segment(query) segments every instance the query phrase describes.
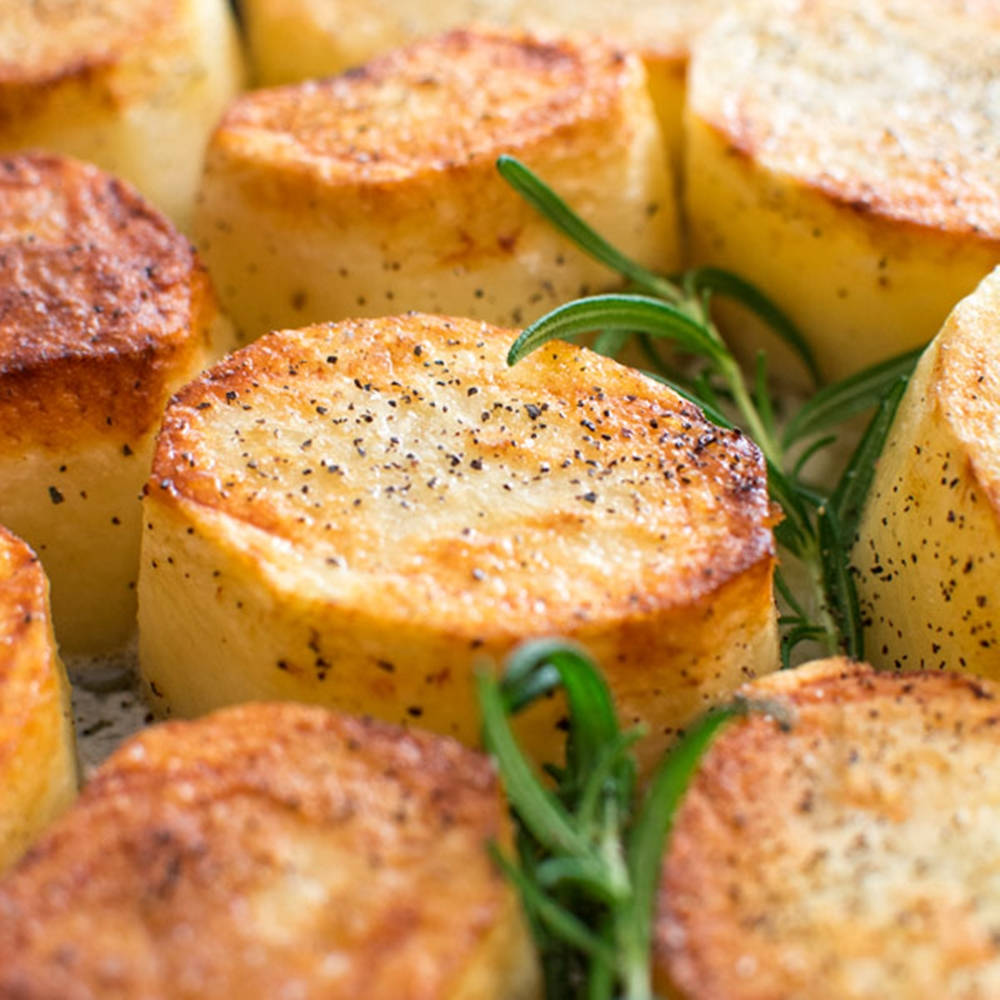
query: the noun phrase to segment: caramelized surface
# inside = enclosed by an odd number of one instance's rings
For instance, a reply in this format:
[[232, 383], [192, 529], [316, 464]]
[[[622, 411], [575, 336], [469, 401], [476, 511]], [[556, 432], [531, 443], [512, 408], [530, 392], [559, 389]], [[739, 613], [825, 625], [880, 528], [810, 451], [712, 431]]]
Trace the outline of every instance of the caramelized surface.
[[832, 659], [772, 676], [747, 687], [748, 693], [775, 697], [792, 711], [794, 724], [788, 733], [762, 715], [731, 724], [712, 746], [680, 810], [665, 863], [656, 933], [656, 956], [661, 984], [668, 977], [685, 998], [858, 1000], [862, 998], [988, 998], [1000, 991], [1000, 947], [995, 930], [1000, 919], [1000, 787], [996, 780], [1000, 711], [997, 689], [988, 682], [946, 674], [876, 674], [867, 666]]
[[107, 434], [110, 428], [125, 438], [145, 432], [159, 415], [169, 379], [205, 346], [214, 309], [206, 276], [186, 239], [129, 186], [88, 165], [47, 154], [28, 154], [0, 159], [0, 426], [7, 440], [32, 440], [53, 448], [84, 429]]
[[[387, 183], [466, 164], [479, 163], [587, 121], [609, 115], [618, 100], [627, 65], [622, 54], [599, 46], [580, 47], [505, 36], [457, 31], [436, 39], [387, 54], [337, 77], [252, 93], [234, 103], [221, 122], [215, 141], [228, 155], [295, 168], [329, 183]], [[456, 113], [456, 101], [462, 101], [461, 114]]]
[[75, 793], [76, 776], [67, 682], [56, 652], [49, 612], [47, 581], [36, 555], [19, 539], [0, 527], [0, 872], [17, 859], [40, 829], [68, 805]]
[[993, 0], [947, 0], [941, 3], [862, 3], [852, 0], [771, 0], [763, 4], [741, 6], [717, 21], [698, 44], [692, 72], [693, 112], [724, 135], [734, 152], [749, 157], [779, 177], [792, 178], [858, 211], [986, 240], [1000, 240], [1000, 108], [994, 85], [1000, 58], [1000, 6]]
[[[51, 830], [0, 887], [0, 994], [23, 997], [363, 997], [371, 998], [516, 997], [532, 979], [532, 964], [511, 889], [486, 855], [486, 842], [507, 836], [497, 782], [488, 760], [445, 740], [299, 706], [249, 705], [193, 723], [173, 723], [147, 730], [118, 751], [89, 783], [75, 809]], [[460, 993], [474, 967], [490, 962], [487, 990]]]
[[149, 487], [157, 503], [183, 503], [197, 524], [218, 511], [243, 531], [258, 529], [281, 541], [282, 558], [344, 606], [377, 607], [391, 620], [423, 622], [462, 634], [518, 635], [572, 629], [580, 624], [634, 617], [694, 602], [771, 554], [770, 514], [759, 453], [746, 438], [714, 427], [668, 390], [586, 350], [554, 343], [510, 370], [503, 360], [513, 334], [468, 320], [413, 316], [315, 327], [266, 337], [186, 388], [168, 411]]
[[158, 28], [177, 15], [177, 0], [25, 0], [5, 0], [0, 15], [0, 85], [27, 85], [54, 82], [71, 75], [84, 75], [114, 62], [122, 50], [135, 42], [136, 38]]

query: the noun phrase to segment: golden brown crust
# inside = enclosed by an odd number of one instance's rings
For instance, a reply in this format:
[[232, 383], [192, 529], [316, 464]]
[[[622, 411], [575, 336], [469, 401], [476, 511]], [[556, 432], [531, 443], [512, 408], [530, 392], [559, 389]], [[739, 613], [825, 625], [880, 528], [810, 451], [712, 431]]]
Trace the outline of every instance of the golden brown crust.
[[[29, 547], [6, 529], [0, 526], [0, 607], [0, 667], [0, 696], [4, 694], [6, 681], [10, 675], [19, 641], [30, 628], [32, 621], [47, 614], [45, 608], [47, 585], [39, 560]], [[5, 714], [0, 700], [0, 716]]]
[[67, 683], [57, 656], [50, 617], [47, 580], [36, 554], [22, 541], [0, 526], [0, 872], [4, 871], [23, 851], [39, 830], [68, 805], [75, 793], [76, 775]]
[[986, 886], [993, 877], [1000, 801], [992, 775], [1000, 738], [1000, 692], [987, 681], [947, 674], [878, 674], [865, 665], [831, 659], [747, 685], [748, 693], [775, 697], [793, 710], [792, 731], [783, 733], [772, 720], [759, 715], [727, 727], [710, 750], [680, 810], [664, 866], [657, 919], [655, 957], [661, 987], [669, 981], [685, 998], [850, 1000], [890, 996], [987, 998], [996, 995], [1000, 978], [1000, 942], [993, 931], [999, 910]]
[[170, 406], [161, 434], [149, 487], [159, 501], [184, 505], [188, 517], [210, 524], [216, 513], [289, 542], [334, 601], [403, 622], [418, 620], [454, 635], [507, 640], [527, 634], [578, 632], [601, 622], [643, 620], [663, 609], [689, 606], [756, 565], [771, 566], [771, 517], [759, 452], [745, 437], [715, 427], [669, 390], [587, 350], [555, 342], [511, 369], [503, 359], [514, 334], [474, 321], [412, 314], [404, 317], [353, 321], [270, 335], [236, 354], [184, 389]]
[[[230, 157], [314, 176], [325, 184], [379, 186], [455, 167], [479, 165], [595, 119], [600, 120], [616, 107], [627, 70], [624, 53], [594, 43], [579, 47], [563, 42], [545, 42], [526, 37], [459, 30], [382, 56], [361, 67], [332, 78], [252, 93], [234, 102], [220, 124], [213, 144]], [[463, 114], [454, 114], [456, 99], [464, 100]]]
[[871, 4], [848, 0], [771, 0], [763, 4], [742, 6], [715, 22], [695, 46], [690, 103], [695, 116], [721, 132], [734, 154], [742, 154], [780, 178], [789, 178], [861, 213], [986, 241], [1000, 240], [1000, 123], [991, 87], [1000, 58], [1000, 6], [993, 0], [950, 0], [942, 4]]
[[511, 890], [486, 856], [485, 843], [508, 836], [496, 779], [488, 760], [447, 740], [301, 706], [256, 704], [234, 708], [194, 723], [173, 723], [147, 730], [116, 753], [85, 789], [76, 808], [33, 848], [0, 889], [0, 994], [21, 997], [89, 997], [356, 996], [421, 1000], [451, 996], [474, 954], [505, 914]]
[[1000, 524], [1000, 438], [996, 432], [1000, 421], [1000, 345], [997, 340], [997, 328], [1000, 321], [1000, 267], [981, 283], [975, 292], [956, 306], [937, 339], [937, 355], [930, 383], [942, 418], [965, 448], [968, 467], [987, 496]]
[[167, 383], [208, 340], [207, 326], [216, 309], [207, 277], [188, 242], [130, 186], [86, 164], [42, 153], [0, 158], [0, 257], [4, 279], [0, 284], [0, 425], [8, 441], [30, 440], [53, 448], [82, 430], [131, 438], [145, 431], [158, 416], [167, 394]]
[[86, 78], [117, 62], [124, 50], [177, 15], [177, 0], [75, 0], [71, 2], [39, 2], [31, 0], [6, 0], [0, 12], [0, 88], [35, 87], [55, 84], [70, 77]]
[[0, 766], [11, 751], [11, 737], [16, 740], [20, 723], [30, 717], [35, 706], [30, 696], [32, 686], [39, 683], [36, 671], [29, 669], [28, 676], [21, 676], [26, 660], [24, 653], [27, 636], [49, 621], [48, 599], [49, 589], [41, 563], [28, 546], [0, 525], [0, 738]]

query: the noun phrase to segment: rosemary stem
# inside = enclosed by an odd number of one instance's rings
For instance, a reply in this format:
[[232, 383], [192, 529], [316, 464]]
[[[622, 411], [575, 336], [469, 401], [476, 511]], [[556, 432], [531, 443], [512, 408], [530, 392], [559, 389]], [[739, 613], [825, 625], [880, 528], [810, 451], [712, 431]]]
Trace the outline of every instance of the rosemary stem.
[[817, 545], [811, 544], [797, 554], [807, 571], [808, 579], [813, 595], [813, 602], [817, 618], [823, 634], [822, 644], [827, 654], [834, 655], [841, 653], [840, 632], [829, 606], [829, 598], [826, 585], [826, 577], [821, 554]]
[[733, 396], [733, 400], [746, 424], [751, 438], [757, 443], [764, 455], [776, 469], [783, 469], [783, 453], [781, 447], [768, 431], [755, 406], [748, 391], [742, 374], [737, 364], [729, 358], [722, 366], [722, 373]]

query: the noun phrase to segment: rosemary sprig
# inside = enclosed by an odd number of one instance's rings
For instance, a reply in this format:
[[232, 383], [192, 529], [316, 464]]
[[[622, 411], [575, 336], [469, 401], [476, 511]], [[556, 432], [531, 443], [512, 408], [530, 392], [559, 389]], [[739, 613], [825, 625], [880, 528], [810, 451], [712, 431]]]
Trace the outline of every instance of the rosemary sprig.
[[[875, 463], [891, 427], [893, 416], [921, 351], [911, 351], [821, 389], [778, 429], [764, 354], [759, 354], [751, 387], [710, 314], [712, 296], [723, 295], [750, 309], [792, 348], [817, 383], [819, 370], [808, 344], [784, 313], [759, 290], [732, 273], [713, 268], [694, 269], [672, 278], [654, 274], [616, 250], [572, 211], [546, 184], [516, 159], [504, 156], [498, 160], [498, 171], [545, 217], [590, 255], [620, 273], [629, 283], [625, 293], [593, 296], [560, 306], [524, 330], [509, 350], [508, 363], [512, 365], [547, 341], [598, 331], [601, 352], [615, 356], [634, 334], [651, 366], [645, 373], [667, 384], [701, 408], [709, 419], [728, 428], [736, 421], [758, 445], [767, 463], [769, 494], [785, 515], [774, 533], [785, 554], [799, 563], [807, 592], [797, 600], [780, 570], [775, 581], [787, 609], [781, 618], [783, 665], [789, 665], [794, 648], [803, 641], [818, 643], [824, 651], [864, 659], [863, 635], [854, 580], [848, 568], [848, 555]], [[872, 406], [878, 407], [862, 440], [831, 490], [810, 483], [803, 474], [808, 461], [836, 440], [829, 429]], [[656, 346], [662, 340], [694, 359], [695, 369], [681, 369]]]
[[[519, 889], [539, 947], [548, 997], [563, 1000], [652, 1000], [650, 964], [653, 912], [664, 847], [676, 809], [706, 748], [729, 718], [760, 710], [787, 724], [781, 705], [738, 699], [698, 720], [659, 766], [638, 809], [634, 801], [635, 765], [629, 751], [640, 732], [621, 732], [605, 681], [591, 660], [577, 647], [554, 639], [527, 643], [513, 654], [500, 680], [483, 671], [477, 678], [485, 747], [495, 756], [518, 827], [516, 861], [494, 848], [494, 857]], [[568, 722], [565, 766], [552, 770], [555, 785], [545, 784], [519, 749], [508, 718], [560, 686], [567, 696]]]

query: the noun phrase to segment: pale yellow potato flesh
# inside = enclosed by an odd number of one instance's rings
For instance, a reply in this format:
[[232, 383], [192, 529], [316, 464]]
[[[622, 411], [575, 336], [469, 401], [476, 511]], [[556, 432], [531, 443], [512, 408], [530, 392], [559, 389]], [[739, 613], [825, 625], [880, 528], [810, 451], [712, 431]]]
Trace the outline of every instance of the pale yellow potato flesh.
[[169, 395], [232, 344], [232, 329], [219, 313], [205, 273], [187, 240], [130, 186], [91, 166], [50, 154], [0, 157], [0, 249], [7, 267], [0, 274], [0, 520], [28, 541], [42, 560], [51, 581], [56, 630], [64, 653], [101, 654], [118, 649], [134, 635], [140, 520], [139, 493], [148, 474], [156, 429]]
[[[499, 663], [522, 639], [561, 635], [583, 644], [602, 666], [624, 722], [647, 725], [639, 756], [648, 768], [683, 725], [744, 680], [777, 667], [771, 523], [760, 454], [745, 438], [713, 427], [670, 390], [586, 349], [555, 343], [508, 370], [502, 358], [514, 334], [469, 320], [413, 315], [275, 333], [240, 351], [185, 389], [168, 410], [145, 500], [139, 602], [141, 672], [156, 711], [187, 716], [246, 699], [295, 699], [425, 727], [477, 745], [481, 728], [473, 678], [478, 666]], [[524, 720], [524, 744], [538, 759], [556, 759], [563, 752], [562, 706], [549, 700]]]
[[0, 527], [0, 873], [4, 872], [22, 855], [37, 834], [71, 803], [76, 793], [77, 776], [68, 682], [56, 648], [49, 609], [47, 581], [38, 559], [25, 543]]
[[[855, 0], [770, 0], [738, 7], [713, 22], [694, 45], [686, 121], [686, 211], [693, 262], [729, 268], [757, 285], [784, 309], [811, 343], [824, 378], [836, 379], [931, 340], [953, 305], [1000, 261], [1000, 142], [994, 84], [1000, 57], [1000, 13], [995, 5], [950, 0], [940, 4], [866, 3]], [[772, 368], [787, 379], [802, 382], [804, 370], [749, 317], [732, 308], [721, 313], [726, 333], [749, 358], [760, 345], [769, 349]]]
[[451, 741], [303, 706], [256, 704], [231, 709], [195, 723], [174, 723], [148, 729], [121, 748], [92, 778], [76, 804], [0, 884], [0, 994], [10, 997], [184, 998], [188, 1000], [361, 997], [371, 1000], [534, 1000], [540, 995], [537, 963], [515, 890], [487, 854], [491, 840], [510, 850], [509, 822], [491, 762]]
[[729, 723], [709, 749], [676, 816], [660, 887], [654, 954], [658, 994], [693, 1000], [883, 1000], [890, 997], [911, 1000], [988, 1000], [1000, 993], [1000, 941], [994, 931], [1000, 918], [1000, 786], [995, 778], [1000, 730], [996, 724], [1000, 690], [990, 682], [952, 673], [878, 673], [868, 666], [834, 658], [772, 675], [744, 688], [746, 696], [767, 699], [791, 722], [786, 731], [764, 713]]
[[618, 278], [563, 237], [498, 176], [494, 160], [504, 152], [520, 157], [563, 195], [585, 219], [626, 252], [654, 269], [672, 269], [680, 259], [672, 180], [638, 59], [594, 43], [542, 42], [519, 36], [458, 32], [394, 52], [344, 76], [247, 94], [228, 109], [209, 147], [194, 231], [223, 303], [245, 341], [275, 329], [358, 316], [381, 316], [411, 309], [461, 315], [519, 327], [576, 295], [616, 285]]
[[231, 11], [225, 0], [79, 0], [75, 2], [39, 3], [28, 0], [6, 0], [0, 12], [0, 152], [42, 148], [88, 160], [131, 181], [181, 228], [189, 230], [206, 140], [224, 106], [242, 89], [242, 59]]
[[851, 557], [857, 576], [867, 655], [877, 667], [904, 669], [958, 669], [1000, 680], [1000, 269], [986, 278], [975, 292], [960, 303], [923, 356], [905, 396], [879, 463]]

